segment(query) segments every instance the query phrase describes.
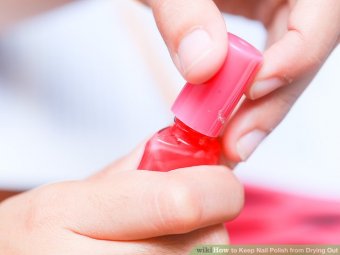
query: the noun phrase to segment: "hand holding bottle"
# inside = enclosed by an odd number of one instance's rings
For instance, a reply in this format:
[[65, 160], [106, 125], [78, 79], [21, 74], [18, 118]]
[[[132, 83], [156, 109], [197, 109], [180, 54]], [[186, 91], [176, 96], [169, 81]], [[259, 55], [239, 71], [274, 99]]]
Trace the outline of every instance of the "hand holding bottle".
[[116, 162], [104, 170], [86, 180], [60, 183], [44, 186], [11, 198], [0, 204], [0, 251], [6, 254], [34, 255], [55, 254], [127, 255], [132, 254], [187, 254], [197, 243], [219, 243], [224, 244], [228, 242], [228, 236], [222, 223], [235, 217], [239, 212], [243, 204], [243, 190], [240, 184], [229, 170], [223, 167], [214, 166], [208, 167], [192, 167], [179, 172], [175, 170], [167, 173], [135, 170], [140, 158], [141, 151], [139, 150]]
[[152, 8], [158, 26], [175, 64], [185, 79], [192, 83], [201, 83], [212, 77], [220, 68], [227, 54], [227, 38], [226, 27], [220, 11], [244, 16], [262, 22], [268, 33], [267, 48], [264, 54], [264, 63], [253, 84], [246, 93], [249, 98], [234, 117], [227, 127], [224, 138], [224, 145], [227, 158], [235, 162], [246, 160], [259, 143], [279, 124], [304, 89], [310, 82], [339, 41], [340, 31], [340, 0], [302, 0], [298, 1], [290, 0], [266, 0], [262, 1], [222, 0], [142, 0]]

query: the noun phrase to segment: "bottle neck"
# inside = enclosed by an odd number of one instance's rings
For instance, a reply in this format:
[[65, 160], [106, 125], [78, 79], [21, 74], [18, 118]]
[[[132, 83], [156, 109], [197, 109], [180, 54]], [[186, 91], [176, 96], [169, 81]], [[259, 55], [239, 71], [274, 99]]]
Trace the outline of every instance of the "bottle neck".
[[196, 131], [188, 126], [177, 118], [175, 117], [174, 121], [174, 125], [172, 127], [172, 131], [176, 136], [181, 138], [182, 141], [192, 144], [198, 144], [203, 145], [208, 143], [212, 141], [212, 140], [216, 140], [217, 138], [207, 136]]

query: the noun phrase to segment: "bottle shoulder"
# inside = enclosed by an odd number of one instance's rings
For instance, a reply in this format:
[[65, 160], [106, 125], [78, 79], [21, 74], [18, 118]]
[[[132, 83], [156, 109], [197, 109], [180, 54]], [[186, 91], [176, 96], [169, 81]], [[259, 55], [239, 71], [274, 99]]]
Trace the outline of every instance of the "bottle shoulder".
[[220, 156], [220, 144], [216, 138], [212, 139], [208, 137], [195, 134], [188, 132], [179, 128], [175, 125], [159, 130], [146, 144], [143, 157], [138, 169], [143, 169], [159, 171], [168, 171], [174, 169], [198, 165], [209, 165], [218, 164]]
[[180, 130], [175, 126], [170, 126], [157, 132], [152, 139], [154, 142], [162, 144], [165, 146], [174, 147], [179, 147], [177, 146], [188, 148], [199, 150], [215, 150], [217, 146], [219, 149], [220, 145], [218, 139], [205, 136], [200, 134], [188, 132], [186, 131]]

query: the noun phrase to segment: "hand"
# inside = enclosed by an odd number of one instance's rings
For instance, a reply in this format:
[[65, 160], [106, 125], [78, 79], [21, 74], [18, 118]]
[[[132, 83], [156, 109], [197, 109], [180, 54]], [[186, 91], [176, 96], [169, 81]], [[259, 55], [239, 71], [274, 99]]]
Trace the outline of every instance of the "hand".
[[267, 48], [264, 54], [264, 63], [253, 84], [246, 93], [248, 98], [228, 125], [224, 137], [225, 154], [228, 160], [236, 162], [247, 159], [261, 141], [279, 124], [296, 100], [313, 78], [331, 52], [338, 45], [340, 34], [340, 1], [336, 0], [294, 0], [264, 0], [258, 1], [236, 0], [145, 0], [143, 2], [151, 6], [159, 29], [168, 47], [173, 61], [186, 80], [192, 83], [200, 83], [207, 80], [215, 74], [225, 59], [227, 47], [226, 29], [225, 24], [220, 12], [223, 11], [261, 21], [268, 32]]
[[0, 204], [0, 249], [4, 254], [21, 255], [65, 254], [69, 255], [84, 254], [98, 255], [161, 254], [187, 254], [197, 243], [228, 243], [228, 236], [222, 223], [235, 217], [243, 206], [243, 190], [240, 184], [229, 170], [223, 167], [194, 167], [183, 170], [176, 170], [166, 173], [134, 170], [139, 160], [140, 150], [118, 161], [98, 174], [86, 180], [60, 183], [44, 186], [11, 198]]
[[58, 0], [48, 1], [40, 0], [18, 1], [12, 1], [0, 0], [0, 34], [4, 32], [10, 28], [18, 22], [40, 13], [60, 6], [61, 5], [71, 2], [71, 0]]

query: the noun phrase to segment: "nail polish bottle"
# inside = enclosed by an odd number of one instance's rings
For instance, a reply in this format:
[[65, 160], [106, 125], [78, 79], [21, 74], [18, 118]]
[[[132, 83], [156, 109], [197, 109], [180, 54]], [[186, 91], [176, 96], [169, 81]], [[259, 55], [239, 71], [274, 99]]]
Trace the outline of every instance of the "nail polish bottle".
[[221, 152], [221, 148], [218, 137], [225, 123], [228, 119], [239, 101], [248, 85], [251, 83], [262, 61], [262, 55], [258, 50], [242, 39], [230, 33], [228, 35], [228, 51], [226, 59], [221, 68], [213, 78], [203, 84], [195, 85], [187, 83], [175, 101], [172, 107], [172, 111], [175, 116], [174, 124], [157, 132], [147, 143], [140, 163], [138, 169], [142, 170], [165, 171], [192, 166], [201, 165], [214, 165], [219, 163]]

